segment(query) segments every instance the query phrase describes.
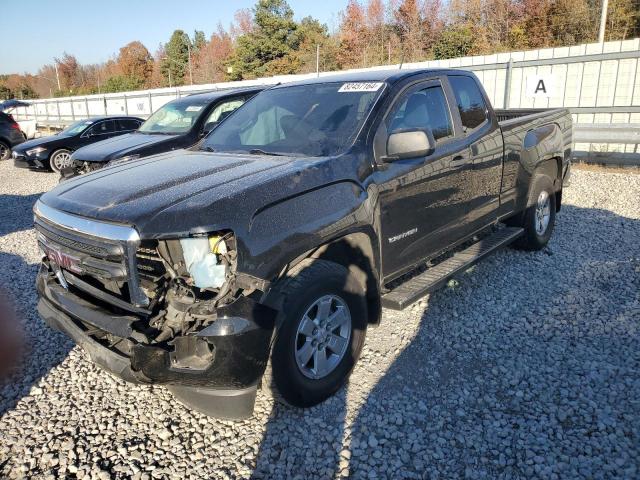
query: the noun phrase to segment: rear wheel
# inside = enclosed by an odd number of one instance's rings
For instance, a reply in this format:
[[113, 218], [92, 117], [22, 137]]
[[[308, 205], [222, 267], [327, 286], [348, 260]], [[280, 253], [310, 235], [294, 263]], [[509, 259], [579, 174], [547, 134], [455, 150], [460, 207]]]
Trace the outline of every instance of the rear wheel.
[[0, 142], [0, 160], [5, 160], [9, 158], [11, 154], [11, 150], [8, 144], [4, 143], [5, 142]]
[[320, 403], [335, 393], [347, 380], [361, 352], [366, 333], [367, 319], [364, 287], [354, 278], [344, 266], [323, 260], [306, 260], [297, 268], [293, 275], [281, 288], [285, 298], [271, 357], [270, 378], [265, 378], [276, 391], [276, 397], [294, 406], [307, 407]]
[[54, 152], [51, 156], [50, 161], [50, 165], [51, 169], [56, 173], [60, 173], [62, 169], [71, 166], [72, 163], [71, 158], [71, 152], [65, 149], [61, 149]]
[[553, 188], [553, 184], [549, 177], [540, 175], [535, 177], [532, 182], [529, 198], [529, 205], [522, 218], [520, 224], [524, 229], [524, 235], [517, 240], [515, 246], [525, 250], [540, 250], [546, 246], [551, 237], [555, 223], [556, 207], [556, 196]]

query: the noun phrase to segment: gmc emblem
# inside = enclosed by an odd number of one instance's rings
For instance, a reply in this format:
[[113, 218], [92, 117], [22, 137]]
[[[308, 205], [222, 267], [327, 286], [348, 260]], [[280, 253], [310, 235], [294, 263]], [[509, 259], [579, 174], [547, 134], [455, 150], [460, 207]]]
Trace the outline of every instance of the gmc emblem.
[[57, 265], [62, 268], [78, 274], [82, 273], [79, 263], [80, 263], [79, 259], [55, 249], [45, 245], [45, 251], [49, 260]]

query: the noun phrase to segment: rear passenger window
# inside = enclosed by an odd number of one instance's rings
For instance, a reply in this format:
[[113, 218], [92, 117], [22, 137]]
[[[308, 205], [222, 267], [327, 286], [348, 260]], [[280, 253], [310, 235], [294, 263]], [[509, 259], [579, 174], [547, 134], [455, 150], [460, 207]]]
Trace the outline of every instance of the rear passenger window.
[[399, 129], [426, 128], [430, 129], [436, 141], [453, 135], [453, 129], [448, 107], [444, 93], [440, 86], [435, 86], [412, 92], [407, 95], [404, 100], [401, 100], [397, 108], [390, 117], [390, 124], [388, 124], [388, 131], [392, 132]]
[[228, 101], [222, 102], [216, 106], [210, 114], [205, 123], [205, 125], [212, 123], [216, 123], [220, 122], [243, 104], [246, 102], [245, 98], [236, 98]]
[[461, 119], [462, 126], [467, 130], [472, 130], [484, 123], [487, 119], [487, 108], [484, 99], [478, 86], [472, 77], [464, 76], [451, 76], [449, 77], [456, 99]]
[[92, 128], [92, 135], [101, 135], [115, 132], [114, 121], [112, 120], [106, 120], [95, 124]]
[[140, 124], [141, 123], [137, 120], [133, 119], [119, 119], [118, 122], [118, 130], [121, 131], [127, 131], [136, 130], [139, 128]]

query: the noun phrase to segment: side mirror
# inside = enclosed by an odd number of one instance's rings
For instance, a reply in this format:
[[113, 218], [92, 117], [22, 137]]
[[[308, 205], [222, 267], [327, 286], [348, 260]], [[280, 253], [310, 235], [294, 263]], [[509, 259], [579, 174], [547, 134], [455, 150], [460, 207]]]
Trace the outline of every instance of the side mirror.
[[431, 155], [435, 149], [435, 141], [430, 130], [426, 129], [403, 129], [392, 132], [387, 139], [387, 155], [382, 160], [386, 162], [391, 162], [402, 159], [424, 157]]

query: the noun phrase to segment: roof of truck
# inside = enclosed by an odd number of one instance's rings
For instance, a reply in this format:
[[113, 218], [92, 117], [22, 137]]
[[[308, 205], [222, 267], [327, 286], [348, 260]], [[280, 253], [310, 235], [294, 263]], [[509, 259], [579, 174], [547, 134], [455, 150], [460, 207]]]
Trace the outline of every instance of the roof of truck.
[[300, 85], [324, 83], [339, 82], [386, 82], [392, 84], [417, 74], [441, 74], [454, 73], [459, 75], [467, 72], [460, 70], [456, 70], [440, 68], [430, 68], [426, 69], [401, 69], [367, 70], [343, 73], [333, 74], [290, 82], [278, 86], [284, 87], [294, 85]]

